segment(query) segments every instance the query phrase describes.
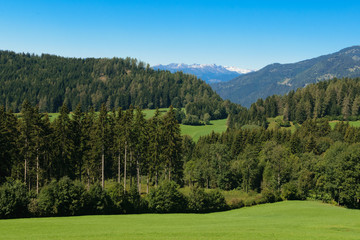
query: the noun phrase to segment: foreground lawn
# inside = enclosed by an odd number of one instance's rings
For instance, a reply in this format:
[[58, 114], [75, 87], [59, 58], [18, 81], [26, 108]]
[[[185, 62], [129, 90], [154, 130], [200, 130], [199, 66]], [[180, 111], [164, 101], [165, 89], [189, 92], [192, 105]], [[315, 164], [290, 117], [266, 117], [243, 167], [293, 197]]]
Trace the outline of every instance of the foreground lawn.
[[121, 239], [241, 239], [350, 239], [359, 239], [360, 233], [360, 211], [331, 206], [317, 202], [305, 201], [289, 201], [279, 203], [260, 205], [226, 212], [207, 214], [162, 214], [92, 216], [49, 218], [0, 220], [0, 233], [1, 239]]

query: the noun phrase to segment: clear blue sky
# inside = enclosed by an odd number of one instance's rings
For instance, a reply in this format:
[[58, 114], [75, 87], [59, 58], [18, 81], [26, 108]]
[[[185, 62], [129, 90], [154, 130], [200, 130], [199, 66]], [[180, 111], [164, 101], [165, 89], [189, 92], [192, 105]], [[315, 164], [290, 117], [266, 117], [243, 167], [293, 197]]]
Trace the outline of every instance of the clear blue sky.
[[12, 0], [0, 0], [0, 49], [40, 54], [47, 53], [72, 57], [133, 57], [151, 64], [186, 63], [195, 63], [227, 65], [253, 69], [258, 69], [273, 62], [286, 63], [298, 61], [337, 51], [343, 48], [360, 44], [360, 1], [305, 0], [301, 1], [292, 0], [280, 1], [263, 0], [265, 1], [195, 0], [140, 1], [134, 0], [122, 1], [64, 0], [60, 1], [50, 0], [45, 1], [29, 0], [24, 1]]

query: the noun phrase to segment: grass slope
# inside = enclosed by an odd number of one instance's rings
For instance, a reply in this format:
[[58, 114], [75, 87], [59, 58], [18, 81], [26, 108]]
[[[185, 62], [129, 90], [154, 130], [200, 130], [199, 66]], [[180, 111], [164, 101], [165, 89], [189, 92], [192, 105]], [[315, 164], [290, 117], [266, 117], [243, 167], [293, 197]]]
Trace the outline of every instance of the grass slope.
[[195, 126], [187, 125], [181, 125], [181, 134], [184, 135], [188, 135], [192, 137], [195, 142], [197, 142], [200, 137], [200, 136], [204, 136], [209, 134], [213, 131], [217, 133], [225, 132], [227, 128], [227, 119], [222, 119], [220, 120], [213, 120], [209, 122], [212, 124], [208, 125]]
[[[360, 127], [360, 122], [359, 120], [357, 121], [348, 121], [349, 125], [353, 127]], [[342, 121], [335, 120], [334, 121], [330, 121], [329, 124], [330, 125], [333, 130], [338, 122], [339, 123]]]
[[360, 233], [360, 211], [352, 210], [309, 201], [288, 201], [278, 203], [261, 205], [224, 212], [207, 214], [161, 214], [123, 215], [95, 216], [68, 217], [58, 218], [17, 219], [13, 220], [0, 220], [0, 230], [1, 238], [9, 240], [14, 239], [108, 239], [154, 239], [158, 240], [165, 239], [220, 239], [290, 239], [294, 240], [301, 239], [359, 239]]

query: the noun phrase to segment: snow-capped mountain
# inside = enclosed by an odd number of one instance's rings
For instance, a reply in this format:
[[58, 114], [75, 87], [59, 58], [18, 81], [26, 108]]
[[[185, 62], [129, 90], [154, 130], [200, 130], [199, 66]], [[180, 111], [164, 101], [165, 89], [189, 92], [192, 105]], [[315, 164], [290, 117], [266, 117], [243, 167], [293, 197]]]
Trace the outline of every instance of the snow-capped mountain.
[[167, 65], [156, 65], [151, 68], [156, 69], [163, 70], [167, 70], [171, 72], [181, 71], [185, 73], [192, 74], [205, 81], [209, 83], [225, 82], [247, 73], [252, 72], [251, 70], [245, 69], [241, 69], [236, 67], [228, 66], [224, 66], [213, 64], [194, 64], [190, 65], [181, 63], [180, 64], [176, 63], [172, 63]]

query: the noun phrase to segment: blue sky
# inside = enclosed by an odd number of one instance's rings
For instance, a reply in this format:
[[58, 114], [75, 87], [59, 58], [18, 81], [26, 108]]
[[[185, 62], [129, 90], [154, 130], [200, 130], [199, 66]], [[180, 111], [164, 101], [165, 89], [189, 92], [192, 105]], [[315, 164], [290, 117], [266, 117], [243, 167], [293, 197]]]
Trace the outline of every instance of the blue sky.
[[301, 1], [292, 0], [284, 1], [246, 1], [214, 0], [149, 1], [127, 0], [129, 1], [57, 0], [37, 1], [0, 0], [0, 49], [40, 54], [47, 53], [70, 57], [133, 57], [151, 64], [186, 63], [218, 64], [253, 69], [258, 69], [275, 62], [284, 63], [294, 62], [334, 52], [346, 47], [360, 44], [360, 1], [305, 0]]

